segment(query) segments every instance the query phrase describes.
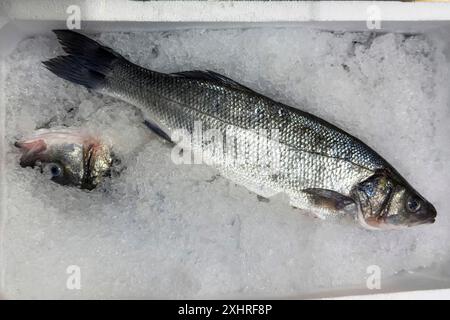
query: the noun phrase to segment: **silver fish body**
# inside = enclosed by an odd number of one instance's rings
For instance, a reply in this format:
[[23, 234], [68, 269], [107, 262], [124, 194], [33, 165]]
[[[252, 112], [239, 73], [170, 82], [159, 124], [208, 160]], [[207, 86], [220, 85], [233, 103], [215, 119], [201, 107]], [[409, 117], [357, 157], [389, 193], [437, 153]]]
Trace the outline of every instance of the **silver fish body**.
[[[232, 142], [244, 146], [242, 153], [250, 157], [238, 163], [243, 165], [234, 165], [228, 162], [222, 167], [222, 155], [216, 155], [216, 159], [211, 160], [228, 176], [232, 176], [237, 183], [254, 189], [254, 185], [269, 189], [273, 189], [273, 193], [286, 192], [294, 202], [304, 194], [302, 190], [314, 188], [327, 189], [349, 196], [354, 185], [375, 173], [378, 169], [387, 168], [388, 164], [363, 143], [328, 123], [312, 115], [276, 102], [255, 92], [228, 85], [215, 80], [194, 79], [152, 72], [126, 62], [123, 66], [113, 70], [101, 92], [124, 100], [142, 108], [149, 120], [153, 121], [170, 134], [176, 130], [183, 129], [192, 136], [194, 132], [194, 121], [200, 122], [204, 131], [211, 129], [218, 130], [223, 137], [227, 136], [227, 131], [240, 132], [235, 135], [240, 141]], [[263, 173], [265, 164], [256, 159], [257, 150], [252, 150], [259, 138], [251, 132], [277, 130], [280, 156], [280, 166], [273, 175]], [[192, 145], [192, 149], [196, 148], [205, 151], [201, 145]]]
[[[150, 124], [168, 136], [173, 136], [175, 132], [183, 132], [179, 146], [200, 152], [204, 160], [218, 168], [223, 175], [266, 198], [278, 193], [287, 193], [293, 206], [312, 210], [318, 213], [338, 212], [349, 207], [353, 208], [362, 224], [369, 228], [401, 227], [433, 222], [436, 215], [434, 207], [414, 190], [383, 158], [361, 141], [329, 123], [313, 115], [274, 101], [228, 78], [210, 71], [193, 71], [170, 74], [160, 73], [143, 68], [128, 61], [113, 51], [78, 33], [67, 31], [55, 31], [68, 56], [54, 58], [44, 63], [49, 70], [61, 77], [138, 106], [144, 113]], [[210, 130], [225, 139], [218, 140], [192, 139], [199, 123], [203, 132]], [[276, 161], [276, 166], [261, 160], [260, 147], [263, 143]], [[232, 150], [234, 161], [226, 160], [218, 145], [224, 150]], [[405, 219], [397, 219], [399, 215]]]

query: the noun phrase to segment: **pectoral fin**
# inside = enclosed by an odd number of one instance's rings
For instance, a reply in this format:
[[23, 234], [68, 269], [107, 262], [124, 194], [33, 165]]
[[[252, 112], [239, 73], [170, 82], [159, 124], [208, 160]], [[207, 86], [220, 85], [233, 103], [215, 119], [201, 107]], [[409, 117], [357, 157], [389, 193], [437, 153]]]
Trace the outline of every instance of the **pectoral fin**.
[[317, 206], [337, 211], [342, 210], [348, 206], [355, 203], [353, 199], [349, 197], [334, 191], [326, 189], [314, 188], [309, 188], [302, 191], [308, 194], [313, 204]]

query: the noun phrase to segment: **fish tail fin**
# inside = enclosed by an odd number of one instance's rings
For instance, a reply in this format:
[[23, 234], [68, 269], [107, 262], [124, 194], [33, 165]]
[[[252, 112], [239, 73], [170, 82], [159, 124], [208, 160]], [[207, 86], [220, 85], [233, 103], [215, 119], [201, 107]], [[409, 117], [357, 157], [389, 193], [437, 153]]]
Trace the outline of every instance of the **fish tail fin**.
[[68, 55], [58, 57], [42, 62], [47, 69], [56, 75], [71, 82], [82, 85], [91, 89], [98, 90], [103, 87], [106, 78], [112, 71], [115, 64], [124, 59], [121, 55], [91, 39], [79, 33], [69, 30], [53, 30], [57, 37], [63, 49]]

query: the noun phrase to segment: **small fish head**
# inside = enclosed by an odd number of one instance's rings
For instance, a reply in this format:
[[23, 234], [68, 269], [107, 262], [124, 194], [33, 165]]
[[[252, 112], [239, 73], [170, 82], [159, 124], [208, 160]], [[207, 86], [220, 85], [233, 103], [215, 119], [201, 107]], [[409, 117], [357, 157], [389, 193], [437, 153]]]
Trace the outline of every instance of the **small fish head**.
[[14, 144], [23, 152], [19, 162], [22, 167], [39, 167], [42, 173], [47, 174], [52, 181], [62, 185], [68, 185], [91, 190], [95, 188], [109, 169], [112, 162], [109, 148], [100, 142], [100, 140], [89, 134], [78, 129], [40, 129], [35, 132], [29, 137], [19, 140]]
[[402, 178], [398, 175], [386, 170], [382, 170], [357, 185], [353, 191], [353, 198], [358, 202], [358, 219], [363, 226], [369, 229], [397, 229], [435, 222], [436, 210], [433, 205], [426, 200], [417, 192]]

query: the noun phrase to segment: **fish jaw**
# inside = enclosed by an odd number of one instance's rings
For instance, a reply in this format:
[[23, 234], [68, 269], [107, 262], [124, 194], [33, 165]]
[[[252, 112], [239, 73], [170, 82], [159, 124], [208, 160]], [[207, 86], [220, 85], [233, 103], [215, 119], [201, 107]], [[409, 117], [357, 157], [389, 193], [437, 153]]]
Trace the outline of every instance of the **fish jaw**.
[[47, 149], [47, 145], [43, 139], [35, 139], [37, 140], [25, 141], [18, 141], [14, 143], [15, 147], [19, 148], [23, 152], [19, 162], [22, 167], [34, 166], [37, 160], [41, 161], [43, 156], [44, 156]]

